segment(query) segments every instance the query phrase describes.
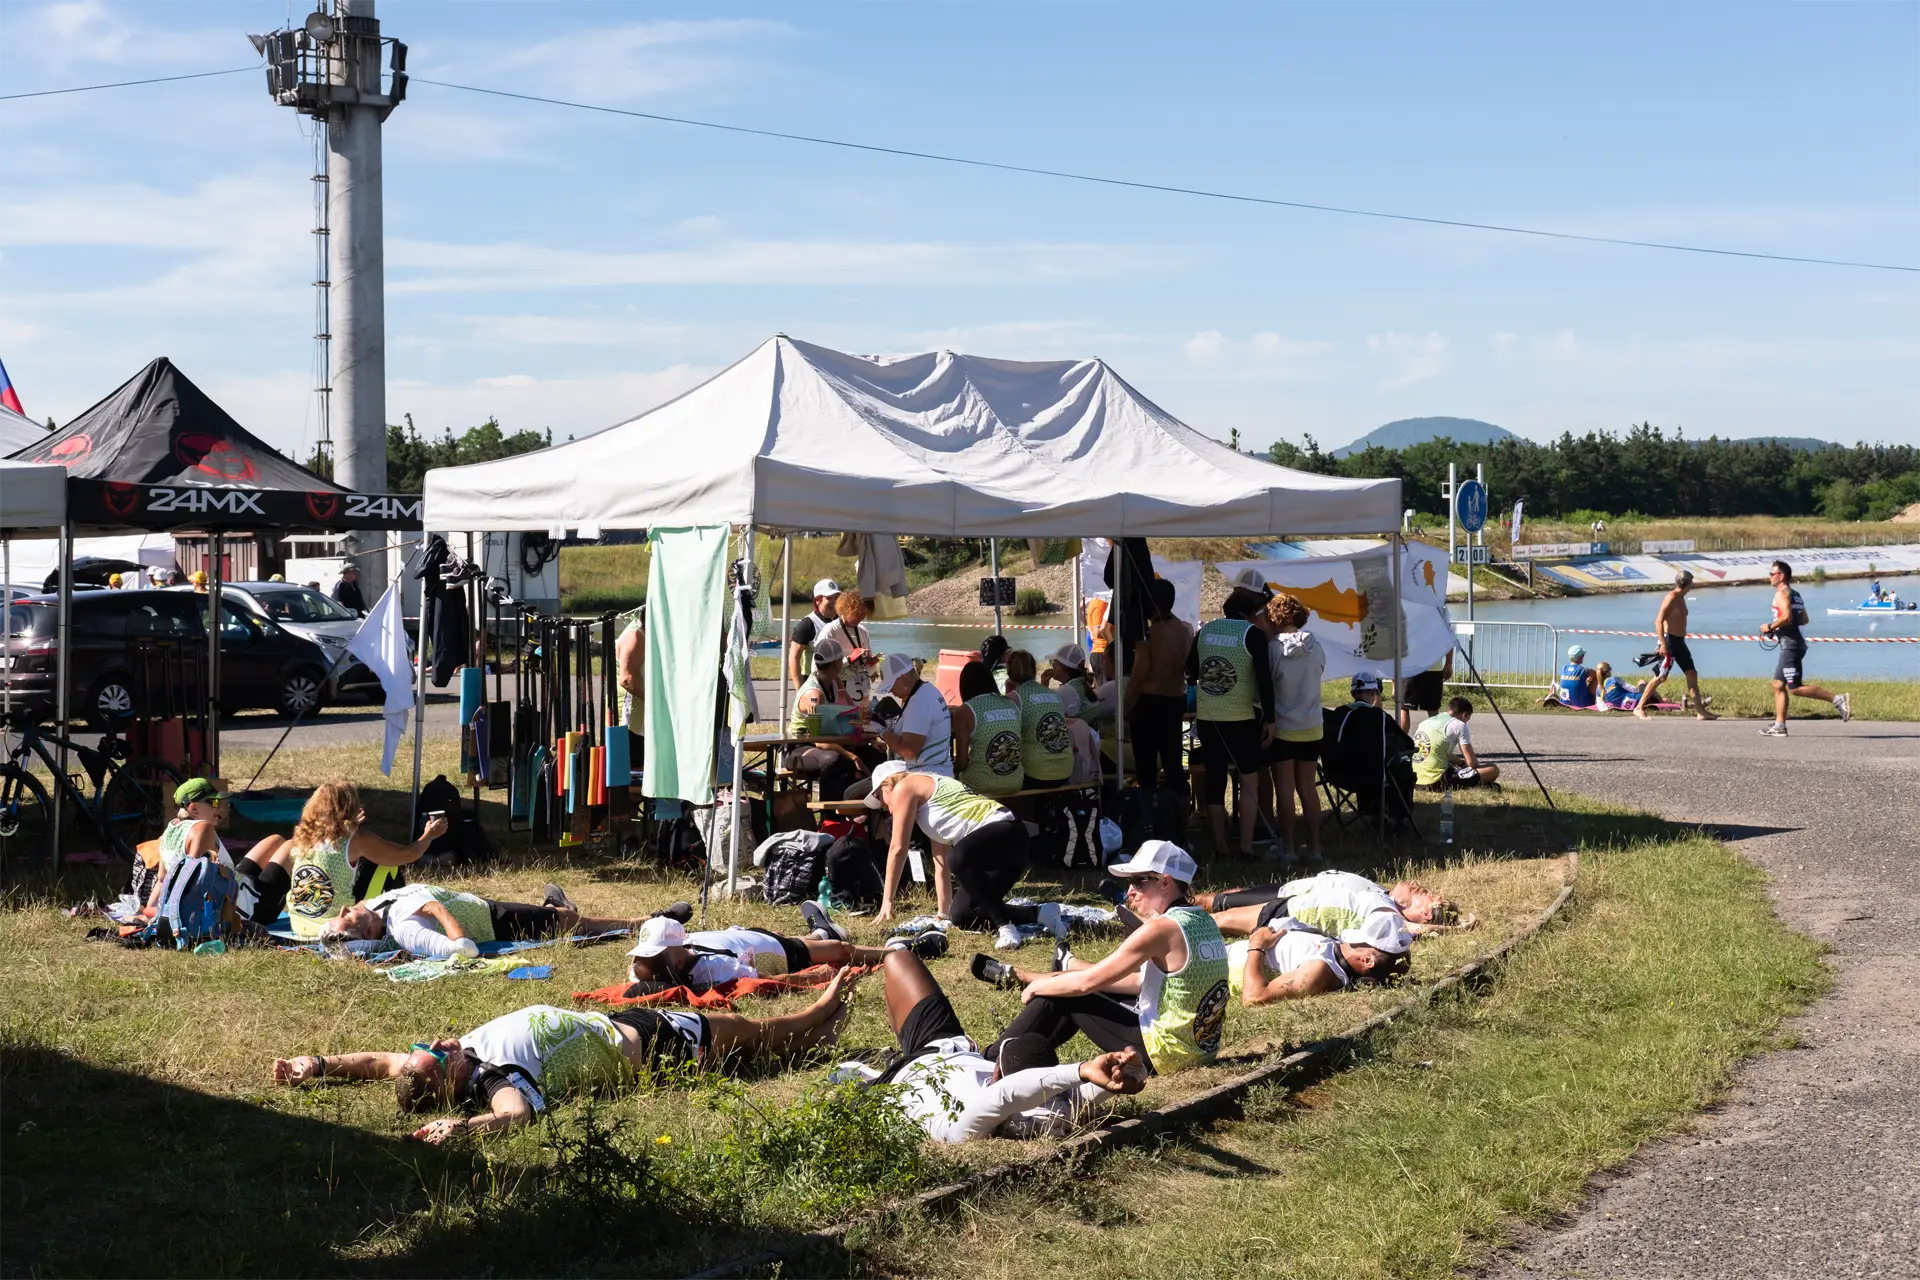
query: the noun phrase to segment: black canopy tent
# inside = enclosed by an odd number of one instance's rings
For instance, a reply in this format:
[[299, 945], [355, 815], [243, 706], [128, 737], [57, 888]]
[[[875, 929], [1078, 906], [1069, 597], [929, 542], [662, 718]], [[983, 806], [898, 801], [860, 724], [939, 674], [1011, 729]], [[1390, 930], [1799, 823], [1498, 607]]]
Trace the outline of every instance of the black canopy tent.
[[245, 529], [344, 531], [420, 531], [420, 495], [365, 494], [347, 490], [299, 466], [244, 428], [168, 359], [161, 357], [59, 429], [12, 455], [18, 461], [58, 463], [67, 469], [67, 520], [61, 531], [58, 630], [61, 668], [57, 680], [57, 717], [62, 735], [69, 731], [69, 695], [65, 665], [71, 621], [73, 538], [76, 533], [205, 531], [208, 536], [208, 759], [218, 769], [220, 542], [224, 533]]

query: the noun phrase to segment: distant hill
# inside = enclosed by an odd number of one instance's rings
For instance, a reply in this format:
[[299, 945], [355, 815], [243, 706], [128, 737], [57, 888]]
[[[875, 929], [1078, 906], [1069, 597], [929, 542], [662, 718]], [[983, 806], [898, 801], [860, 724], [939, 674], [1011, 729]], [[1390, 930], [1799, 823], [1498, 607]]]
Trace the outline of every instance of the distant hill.
[[1478, 420], [1453, 417], [1422, 417], [1388, 422], [1349, 444], [1333, 451], [1332, 457], [1345, 457], [1375, 445], [1389, 449], [1401, 449], [1441, 437], [1449, 438], [1458, 443], [1492, 443], [1511, 438], [1518, 438], [1515, 433], [1493, 424]]
[[1834, 442], [1810, 437], [1776, 436], [1760, 436], [1733, 440], [1731, 443], [1775, 443], [1790, 449], [1810, 451], [1841, 447]]

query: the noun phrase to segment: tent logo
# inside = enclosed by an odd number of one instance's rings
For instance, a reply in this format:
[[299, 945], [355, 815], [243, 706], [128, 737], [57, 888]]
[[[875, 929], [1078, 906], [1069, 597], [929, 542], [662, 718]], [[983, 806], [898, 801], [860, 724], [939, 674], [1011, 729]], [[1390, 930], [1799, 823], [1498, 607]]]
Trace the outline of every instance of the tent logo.
[[230, 441], [203, 433], [182, 433], [175, 440], [175, 455], [180, 462], [227, 481], [251, 481], [258, 477], [252, 459], [236, 450]]
[[338, 494], [323, 492], [308, 492], [305, 496], [307, 509], [316, 520], [331, 521], [338, 515], [340, 503]]
[[138, 504], [139, 492], [132, 483], [118, 481], [111, 481], [106, 484], [103, 494], [104, 505], [112, 514], [124, 517], [132, 514]]
[[92, 452], [93, 444], [90, 436], [84, 433], [72, 436], [54, 445], [47, 452], [47, 460], [71, 468], [88, 458]]

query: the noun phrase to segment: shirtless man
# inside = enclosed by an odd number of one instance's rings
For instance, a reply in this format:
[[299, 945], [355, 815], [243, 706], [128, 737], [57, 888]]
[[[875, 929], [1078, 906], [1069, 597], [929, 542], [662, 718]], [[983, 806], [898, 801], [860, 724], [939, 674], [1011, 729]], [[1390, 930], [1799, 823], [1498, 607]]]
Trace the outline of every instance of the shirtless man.
[[1780, 641], [1773, 683], [1776, 711], [1774, 722], [1760, 730], [1762, 736], [1787, 737], [1787, 710], [1790, 696], [1830, 702], [1838, 711], [1843, 722], [1850, 718], [1849, 696], [1843, 693], [1835, 693], [1804, 682], [1807, 645], [1802, 629], [1810, 620], [1801, 595], [1793, 586], [1792, 568], [1784, 560], [1775, 560], [1768, 575], [1775, 589], [1771, 621], [1761, 627], [1761, 634]]
[[1650, 719], [1647, 709], [1655, 702], [1655, 692], [1676, 665], [1683, 671], [1697, 719], [1704, 721], [1719, 719], [1717, 715], [1707, 711], [1699, 686], [1696, 668], [1686, 641], [1688, 607], [1685, 594], [1694, 581], [1690, 571], [1682, 570], [1676, 575], [1674, 588], [1664, 597], [1656, 616], [1655, 625], [1661, 659], [1654, 668], [1652, 677], [1642, 688], [1632, 714], [1644, 720]]

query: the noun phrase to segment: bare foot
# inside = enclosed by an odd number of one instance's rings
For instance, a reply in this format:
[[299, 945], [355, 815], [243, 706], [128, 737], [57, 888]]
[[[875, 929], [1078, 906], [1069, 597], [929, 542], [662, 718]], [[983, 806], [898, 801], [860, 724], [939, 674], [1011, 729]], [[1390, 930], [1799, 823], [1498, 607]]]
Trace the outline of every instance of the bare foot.
[[1643, 720], [1651, 720], [1646, 712], [1643, 699], [1641, 704], [1635, 706], [1632, 713], [1635, 717]]
[[1702, 721], [1712, 721], [1721, 718], [1718, 714], [1702, 710], [1696, 713], [1696, 719]]

